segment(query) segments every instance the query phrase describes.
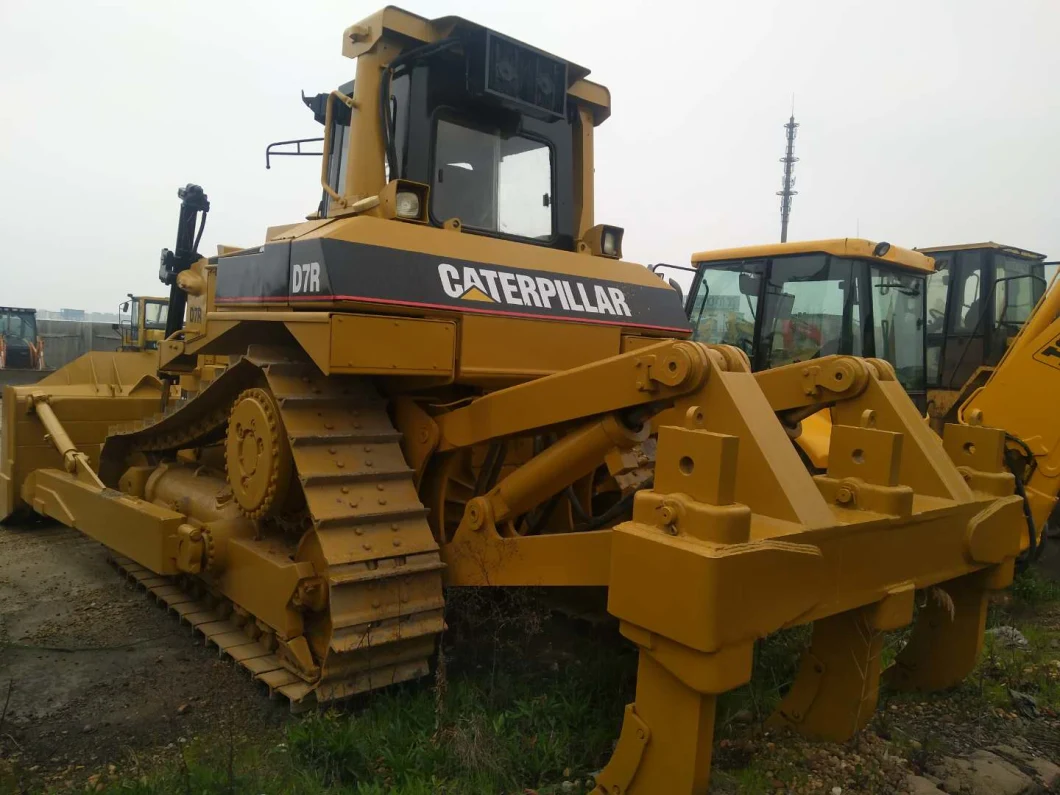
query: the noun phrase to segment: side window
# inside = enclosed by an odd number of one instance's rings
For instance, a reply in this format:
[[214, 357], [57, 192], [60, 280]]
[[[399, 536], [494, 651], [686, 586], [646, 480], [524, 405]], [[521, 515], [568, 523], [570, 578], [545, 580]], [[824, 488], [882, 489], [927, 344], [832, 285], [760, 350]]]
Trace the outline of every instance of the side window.
[[952, 254], [935, 256], [935, 271], [928, 275], [926, 288], [927, 334], [927, 383], [933, 386], [938, 385], [941, 373], [947, 299], [952, 267]]
[[922, 392], [925, 388], [924, 355], [924, 311], [925, 303], [923, 278], [911, 275], [900, 274], [873, 266], [872, 271], [872, 296], [876, 355], [894, 365], [899, 382], [907, 392]]
[[704, 265], [696, 292], [691, 303], [690, 320], [693, 331], [693, 340], [711, 344], [727, 344], [739, 347], [751, 357], [753, 346], [755, 325], [765, 264], [759, 260], [744, 263], [719, 265]]
[[773, 259], [766, 294], [766, 316], [762, 332], [763, 366], [768, 368], [834, 354], [862, 355], [860, 309], [853, 262], [820, 254]]
[[[329, 97], [328, 102], [331, 103], [332, 124], [329, 136], [329, 146], [327, 168], [328, 184], [339, 196], [344, 195], [347, 169], [350, 125], [351, 118], [349, 109], [335, 97]], [[330, 211], [331, 197], [325, 194], [325, 214]]]
[[982, 285], [982, 270], [983, 251], [966, 251], [958, 253], [955, 274], [954, 304], [950, 313], [949, 324], [949, 331], [954, 334], [979, 336], [983, 334], [984, 328], [980, 320], [984, 308], [981, 303]]
[[497, 190], [497, 220], [498, 230], [504, 233], [544, 240], [551, 239], [553, 226], [551, 193], [552, 181], [551, 149], [547, 144], [520, 137], [511, 137], [501, 140]]

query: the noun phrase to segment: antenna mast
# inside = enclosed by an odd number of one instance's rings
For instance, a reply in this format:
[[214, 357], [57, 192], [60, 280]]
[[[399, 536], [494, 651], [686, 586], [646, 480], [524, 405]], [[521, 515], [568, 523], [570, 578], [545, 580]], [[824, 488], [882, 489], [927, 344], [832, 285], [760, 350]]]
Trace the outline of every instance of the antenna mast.
[[781, 197], [781, 242], [787, 242], [787, 237], [789, 220], [793, 198], [798, 192], [794, 190], [795, 180], [793, 173], [795, 164], [799, 160], [794, 155], [794, 142], [799, 124], [794, 121], [794, 103], [793, 101], [791, 114], [788, 123], [784, 125], [786, 132], [786, 147], [785, 156], [779, 160], [784, 164], [782, 190], [776, 194]]

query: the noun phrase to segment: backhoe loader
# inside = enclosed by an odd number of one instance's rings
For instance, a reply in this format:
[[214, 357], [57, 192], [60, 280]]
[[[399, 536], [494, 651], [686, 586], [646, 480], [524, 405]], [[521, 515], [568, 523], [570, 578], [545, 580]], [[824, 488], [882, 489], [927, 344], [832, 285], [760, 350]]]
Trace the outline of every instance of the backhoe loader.
[[916, 249], [935, 259], [935, 272], [928, 278], [927, 367], [927, 412], [933, 425], [939, 432], [946, 422], [955, 422], [958, 408], [976, 388], [983, 385], [1046, 290], [1045, 267], [1045, 255], [1015, 247], [988, 242]]
[[[595, 780], [598, 795], [683, 795], [708, 789], [716, 696], [749, 681], [755, 641], [785, 627], [813, 623], [813, 635], [795, 682], [771, 720], [812, 736], [842, 740], [866, 725], [878, 701], [883, 633], [911, 623], [919, 589], [944, 588], [954, 613], [932, 602], [919, 609], [909, 642], [886, 674], [896, 688], [951, 687], [970, 672], [982, 645], [988, 594], [1010, 583], [1024, 520], [1014, 478], [1003, 466], [1004, 432], [981, 425], [950, 425], [942, 442], [926, 426], [889, 363], [837, 353], [753, 374], [744, 350], [692, 340], [679, 295], [645, 268], [622, 259], [622, 231], [593, 218], [593, 134], [611, 113], [608, 90], [586, 78], [589, 70], [459, 17], [427, 19], [390, 7], [343, 32], [342, 54], [356, 59], [354, 83], [308, 101], [323, 127], [320, 209], [307, 221], [271, 228], [258, 245], [205, 258], [197, 252], [210, 200], [199, 185], [182, 187], [176, 247], [162, 252], [160, 277], [170, 288], [167, 334], [157, 351], [90, 353], [36, 385], [5, 390], [0, 461], [0, 507], [4, 516], [31, 510], [75, 528], [109, 547], [118, 566], [277, 695], [303, 708], [426, 675], [445, 626], [445, 588], [518, 586], [606, 588], [608, 610], [639, 653], [637, 686], [610, 761]], [[802, 464], [787, 432], [792, 420], [828, 404], [833, 416], [828, 468], [815, 476]]]
[[0, 307], [0, 384], [23, 384], [35, 382], [46, 374], [46, 370], [43, 341], [38, 332], [37, 325], [36, 310], [31, 308]]

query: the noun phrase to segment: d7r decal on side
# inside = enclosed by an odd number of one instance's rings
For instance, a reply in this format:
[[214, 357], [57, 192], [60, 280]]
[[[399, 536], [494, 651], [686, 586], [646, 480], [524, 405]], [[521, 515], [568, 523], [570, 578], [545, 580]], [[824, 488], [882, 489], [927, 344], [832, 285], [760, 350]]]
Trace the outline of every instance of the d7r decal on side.
[[1035, 353], [1033, 358], [1037, 361], [1060, 370], [1060, 336], [1052, 340], [1041, 348]]
[[291, 273], [291, 294], [315, 294], [320, 293], [320, 265], [318, 261], [301, 264], [292, 264]]

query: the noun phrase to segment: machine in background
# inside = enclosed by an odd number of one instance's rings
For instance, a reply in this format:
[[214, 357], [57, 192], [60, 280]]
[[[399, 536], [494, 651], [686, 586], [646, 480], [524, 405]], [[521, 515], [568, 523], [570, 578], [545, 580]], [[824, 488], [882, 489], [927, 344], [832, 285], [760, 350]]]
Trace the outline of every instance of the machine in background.
[[155, 297], [135, 296], [129, 292], [127, 299], [119, 307], [118, 322], [114, 327], [121, 337], [119, 350], [126, 351], [157, 350], [165, 336], [170, 300], [166, 297]]

